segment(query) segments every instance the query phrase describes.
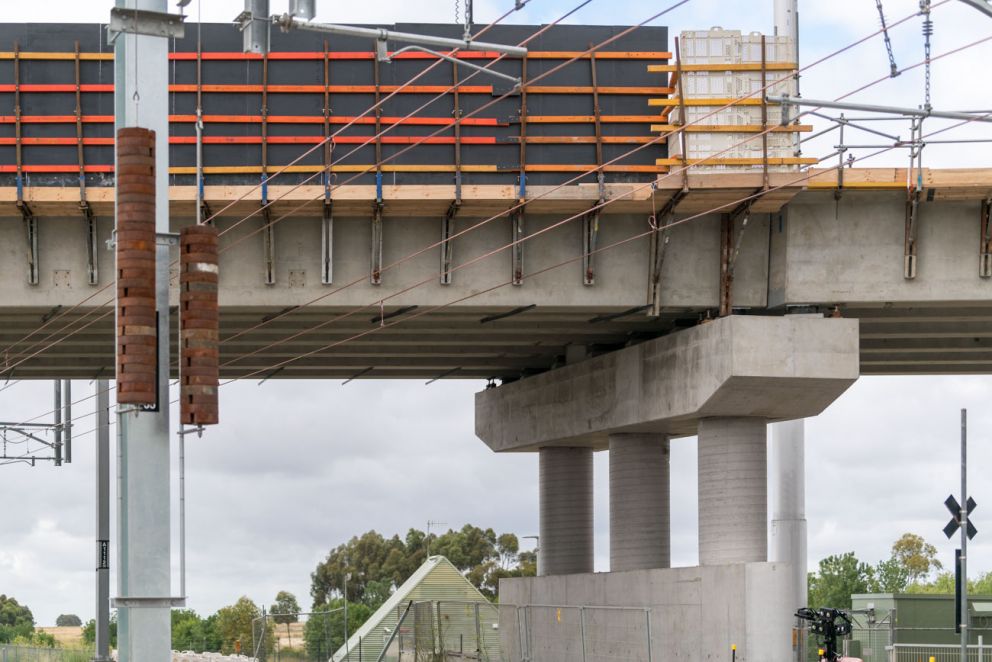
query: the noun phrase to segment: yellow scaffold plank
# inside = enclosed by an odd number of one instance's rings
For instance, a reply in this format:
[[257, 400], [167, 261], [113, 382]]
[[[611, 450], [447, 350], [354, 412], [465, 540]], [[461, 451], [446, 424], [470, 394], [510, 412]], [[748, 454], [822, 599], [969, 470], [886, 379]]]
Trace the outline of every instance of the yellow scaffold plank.
[[[726, 105], [749, 106], [758, 106], [762, 105], [762, 98], [751, 97], [739, 98], [686, 98], [684, 102], [686, 106], [722, 106]], [[677, 106], [681, 104], [678, 98], [652, 98], [648, 100], [648, 105], [654, 107], [662, 107]], [[778, 105], [771, 102], [768, 105]]]
[[[715, 71], [719, 72], [740, 71], [762, 71], [762, 63], [720, 63], [688, 64], [682, 63], [681, 68], [683, 72], [710, 72]], [[791, 71], [797, 69], [797, 65], [793, 63], [768, 62], [764, 68], [768, 71]], [[648, 65], [648, 72], [653, 73], [668, 73], [675, 72], [678, 65]]]
[[[761, 124], [748, 125], [710, 125], [696, 124], [681, 126], [669, 124], [652, 124], [650, 128], [654, 132], [669, 132], [682, 128], [689, 133], [758, 133], [764, 131]], [[771, 131], [776, 133], [805, 132], [812, 132], [812, 125], [790, 124], [784, 126], [780, 125], [770, 126]]]

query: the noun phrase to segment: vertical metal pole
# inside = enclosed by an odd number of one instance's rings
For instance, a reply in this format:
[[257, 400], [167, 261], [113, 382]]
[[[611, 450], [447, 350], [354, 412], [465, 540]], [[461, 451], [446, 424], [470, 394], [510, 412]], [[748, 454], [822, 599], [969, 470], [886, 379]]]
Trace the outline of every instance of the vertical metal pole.
[[967, 503], [968, 498], [967, 485], [967, 409], [961, 409], [961, 508], [960, 512], [961, 558], [961, 635], [960, 662], [967, 662], [968, 626], [969, 622], [968, 603], [967, 568], [967, 546], [968, 542], [967, 529], [968, 520]]
[[479, 603], [475, 603], [474, 611], [477, 646], [477, 655], [478, 659], [482, 660], [482, 647], [483, 649], [482, 640], [480, 614], [480, 610]]
[[62, 382], [59, 378], [54, 381], [54, 448], [55, 466], [61, 466], [63, 461], [62, 430]]
[[579, 607], [580, 627], [580, 633], [582, 652], [582, 658], [583, 662], [586, 662], [587, 657], [586, 646], [585, 614], [585, 608], [581, 606]]
[[[169, 247], [161, 242], [156, 249], [156, 299], [158, 338], [157, 406], [152, 410], [118, 409], [119, 479], [117, 596], [165, 598], [171, 596], [171, 505], [169, 412], [168, 383], [170, 359], [169, 332]], [[116, 128], [143, 127], [155, 132], [155, 230], [160, 234], [169, 232], [168, 176], [169, 150], [168, 42], [166, 38], [126, 33], [119, 35], [115, 43], [115, 110]], [[120, 662], [171, 662], [171, 627], [168, 601], [118, 608], [118, 645]], [[167, 0], [115, 0], [117, 8], [163, 12], [168, 10]]]
[[72, 435], [71, 431], [72, 425], [72, 397], [71, 380], [67, 379], [63, 381], [63, 407], [64, 459], [67, 464], [72, 462]]
[[184, 431], [180, 428], [179, 441], [179, 505], [180, 511], [179, 516], [180, 520], [179, 525], [180, 565], [180, 597], [186, 598], [186, 523], [185, 484], [185, 436]]
[[653, 645], [652, 640], [651, 617], [651, 611], [649, 607], [645, 612], [647, 631], [647, 662], [653, 662]]
[[348, 608], [348, 595], [347, 590], [348, 574], [346, 570], [344, 577], [344, 630], [345, 652], [345, 659], [350, 661], [349, 648]]
[[94, 662], [109, 662], [109, 533], [110, 521], [109, 494], [110, 472], [109, 399], [109, 380], [96, 380], [96, 413], [97, 423], [96, 452], [96, 605], [95, 626], [95, 649]]
[[444, 635], [442, 631], [442, 605], [440, 601], [436, 601], [435, 605], [437, 621], [437, 646], [436, 651], [441, 655], [441, 659], [445, 659], [445, 648]]

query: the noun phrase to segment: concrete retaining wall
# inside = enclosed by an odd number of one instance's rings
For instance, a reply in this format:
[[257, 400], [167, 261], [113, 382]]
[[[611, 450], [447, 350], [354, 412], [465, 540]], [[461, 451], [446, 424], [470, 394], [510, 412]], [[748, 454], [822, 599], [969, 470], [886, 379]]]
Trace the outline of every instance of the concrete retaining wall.
[[[792, 614], [776, 606], [786, 604], [783, 595], [788, 580], [788, 565], [775, 563], [745, 564], [506, 579], [500, 581], [501, 622], [500, 629], [504, 651], [527, 650], [528, 642], [543, 662], [574, 661], [585, 629], [587, 660], [618, 659], [647, 662], [647, 619], [643, 611], [587, 609], [583, 624], [578, 611], [567, 606], [650, 608], [651, 659], [669, 662], [695, 662], [730, 659], [731, 645], [736, 645], [738, 662], [790, 662]], [[547, 605], [527, 609], [524, 605]]]

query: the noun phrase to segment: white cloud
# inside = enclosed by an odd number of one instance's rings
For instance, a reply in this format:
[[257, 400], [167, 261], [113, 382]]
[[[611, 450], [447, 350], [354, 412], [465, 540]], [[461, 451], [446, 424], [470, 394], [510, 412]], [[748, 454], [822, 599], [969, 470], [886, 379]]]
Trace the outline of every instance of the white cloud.
[[[307, 604], [309, 573], [330, 548], [372, 527], [389, 536], [437, 519], [455, 528], [467, 522], [525, 535], [537, 532], [537, 464], [534, 455], [493, 455], [472, 435], [473, 383], [360, 382], [342, 388], [336, 382], [268, 382], [258, 388], [252, 381], [224, 389], [224, 423], [200, 440], [188, 440], [189, 586], [192, 607], [208, 613], [246, 593], [265, 602], [286, 587]], [[986, 467], [992, 459], [992, 415], [987, 413], [992, 381], [987, 377], [864, 378], [821, 417], [808, 422], [808, 508], [811, 560], [852, 549], [869, 562], [884, 557], [892, 541], [907, 529], [927, 536], [948, 560], [953, 547], [939, 533], [947, 516], [940, 502], [956, 488], [957, 409], [971, 407], [974, 467]], [[75, 464], [61, 468], [16, 466], [0, 468], [0, 495], [6, 501], [0, 528], [0, 591], [15, 595], [33, 608], [40, 624], [51, 624], [59, 613], [74, 612], [86, 619], [92, 615], [93, 438], [78, 438]], [[802, 2], [804, 60], [811, 61], [874, 29], [877, 22], [870, 2]], [[805, 95], [830, 98], [887, 73], [888, 62], [879, 37], [803, 77]], [[695, 442], [690, 438], [673, 442], [673, 561], [680, 566], [695, 563]], [[988, 106], [984, 67], [992, 55], [987, 44], [934, 66], [935, 105], [947, 108]], [[772, 4], [697, 0], [671, 13], [672, 31], [716, 25], [752, 30], [770, 29]], [[452, 19], [454, 5], [447, 0], [422, 2], [322, 3], [321, 19], [341, 21], [444, 21]], [[103, 21], [111, 2], [54, 0], [43, 4], [4, 2], [6, 21]], [[955, 2], [936, 10], [935, 53], [992, 32], [992, 22]], [[50, 402], [49, 385], [24, 383], [0, 394], [0, 417], [44, 411]], [[856, 98], [869, 102], [916, 105], [922, 98], [919, 72], [882, 83]], [[608, 566], [607, 456], [596, 457], [596, 559], [600, 570]], [[649, 13], [643, 1], [595, 2], [574, 20], [621, 24], [639, 21]], [[988, 164], [987, 150], [929, 147], [927, 165]], [[918, 18], [892, 31], [900, 65], [922, 58]], [[514, 21], [549, 22], [573, 2], [534, 0]], [[240, 1], [203, 1], [205, 21], [228, 21], [241, 9]], [[984, 535], [977, 540], [974, 571], [992, 570], [992, 548]], [[992, 504], [992, 486], [976, 468], [973, 493], [980, 504]], [[477, 20], [489, 20], [509, 6], [510, 0], [477, 3]], [[916, 0], [885, 0], [892, 19], [914, 11]], [[830, 151], [829, 138], [810, 153]], [[988, 130], [971, 127], [967, 135], [988, 135]]]

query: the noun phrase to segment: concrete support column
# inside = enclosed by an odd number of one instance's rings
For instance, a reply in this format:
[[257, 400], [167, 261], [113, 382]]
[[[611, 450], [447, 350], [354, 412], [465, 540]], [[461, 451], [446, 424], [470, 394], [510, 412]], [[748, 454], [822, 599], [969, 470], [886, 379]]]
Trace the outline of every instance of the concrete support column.
[[790, 564], [792, 569], [789, 587], [789, 608], [793, 610], [807, 605], [807, 526], [805, 512], [804, 419], [773, 424], [769, 447], [770, 495], [772, 518], [771, 524], [770, 561]]
[[670, 466], [669, 443], [667, 436], [654, 434], [613, 434], [609, 436], [610, 488], [610, 571], [618, 571], [670, 567]]
[[763, 562], [767, 560], [768, 521], [767, 516], [767, 464], [766, 419], [755, 417], [715, 417], [700, 419], [698, 430], [698, 477], [699, 565], [716, 565], [749, 562]]
[[539, 513], [540, 517], [539, 530], [538, 575], [557, 575], [593, 572], [593, 450], [587, 447], [545, 447], [539, 451]]

